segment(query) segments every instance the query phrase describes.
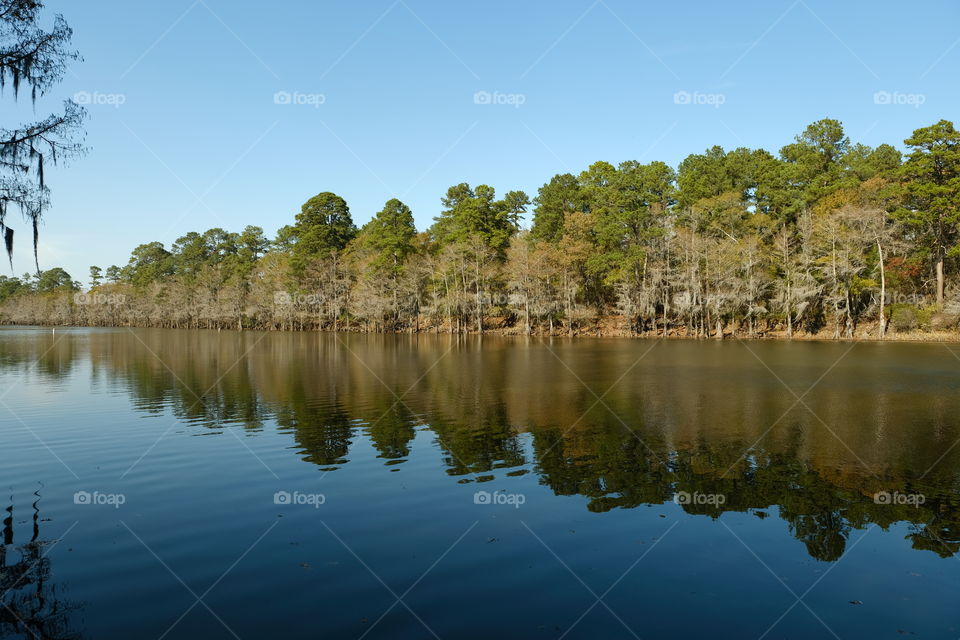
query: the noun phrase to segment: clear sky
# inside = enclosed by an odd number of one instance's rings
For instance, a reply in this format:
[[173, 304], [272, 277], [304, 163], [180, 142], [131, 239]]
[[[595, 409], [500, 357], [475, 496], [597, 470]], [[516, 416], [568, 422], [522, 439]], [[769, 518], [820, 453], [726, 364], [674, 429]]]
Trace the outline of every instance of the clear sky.
[[[47, 0], [47, 18], [61, 12], [74, 30], [74, 43], [85, 59], [73, 65], [64, 82], [36, 105], [42, 117], [68, 96], [88, 101], [87, 156], [48, 173], [54, 201], [41, 230], [40, 268], [61, 266], [86, 283], [89, 265], [125, 264], [134, 245], [158, 239], [168, 245], [185, 232], [218, 226], [239, 232], [247, 223], [262, 226], [271, 237], [311, 195], [330, 190], [346, 198], [357, 224], [365, 223], [390, 197], [399, 197], [414, 210], [419, 229], [430, 225], [447, 187], [463, 181], [531, 195], [555, 173], [578, 172], [594, 161], [661, 160], [673, 164], [712, 145], [762, 147], [775, 152], [812, 121], [825, 117], [841, 119], [853, 141], [900, 145], [913, 129], [959, 115], [960, 4], [953, 0], [842, 2], [818, 0], [684, 3], [583, 0], [450, 2], [429, 0], [165, 0], [161, 2]], [[16, 275], [30, 269], [29, 233], [15, 212], [7, 219], [20, 233], [14, 263]], [[4, 121], [31, 117], [30, 104], [13, 106], [8, 92], [0, 103]]]

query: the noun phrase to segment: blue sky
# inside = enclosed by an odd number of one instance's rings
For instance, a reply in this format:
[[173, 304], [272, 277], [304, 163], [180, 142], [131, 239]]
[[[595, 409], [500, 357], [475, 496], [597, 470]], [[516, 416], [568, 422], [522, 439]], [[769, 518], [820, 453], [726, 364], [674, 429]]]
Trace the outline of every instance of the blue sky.
[[[64, 266], [75, 278], [86, 282], [89, 265], [125, 264], [134, 245], [157, 239], [168, 245], [185, 232], [219, 226], [235, 231], [254, 223], [270, 233], [291, 221], [304, 200], [321, 191], [334, 191], [346, 199], [358, 225], [366, 221], [391, 197], [401, 197], [414, 211], [419, 229], [428, 226], [440, 210], [440, 197], [452, 183], [491, 184], [500, 193], [519, 188], [531, 195], [555, 173], [578, 172], [594, 161], [661, 160], [673, 164], [712, 145], [762, 147], [775, 152], [812, 121], [825, 117], [840, 118], [854, 142], [901, 144], [912, 130], [957, 115], [960, 5], [954, 1], [882, 2], [797, 1], [656, 3], [613, 0], [440, 2], [431, 0], [278, 1], [269, 5], [245, 0], [173, 0], [145, 2], [47, 0], [47, 17], [61, 12], [74, 30], [74, 44], [84, 57], [35, 108], [43, 116], [66, 97], [79, 96], [88, 103], [87, 156], [48, 173], [54, 201], [41, 230], [41, 268]], [[17, 275], [31, 268], [26, 229], [15, 212], [7, 220], [21, 232], [13, 266]], [[32, 117], [30, 104], [12, 105], [9, 93], [2, 99], [4, 124]]]

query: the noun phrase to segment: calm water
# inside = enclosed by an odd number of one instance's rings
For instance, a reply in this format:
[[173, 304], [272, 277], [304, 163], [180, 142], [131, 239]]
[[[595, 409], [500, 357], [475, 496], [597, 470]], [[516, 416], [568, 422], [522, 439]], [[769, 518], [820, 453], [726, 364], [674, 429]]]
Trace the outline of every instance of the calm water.
[[4, 537], [0, 564], [0, 637], [49, 638], [673, 638], [958, 638], [960, 626], [960, 360], [943, 345], [697, 342], [586, 339], [581, 341], [174, 331], [0, 328], [0, 483]]

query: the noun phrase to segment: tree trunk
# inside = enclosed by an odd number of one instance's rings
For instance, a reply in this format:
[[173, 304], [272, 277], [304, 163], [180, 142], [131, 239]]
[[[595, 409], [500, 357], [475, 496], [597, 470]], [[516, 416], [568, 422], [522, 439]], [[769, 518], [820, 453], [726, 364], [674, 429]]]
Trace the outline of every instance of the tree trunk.
[[667, 292], [664, 293], [663, 308], [662, 320], [663, 326], [663, 337], [667, 337], [668, 319], [668, 311], [667, 306], [668, 302], [667, 297]]
[[480, 276], [479, 257], [477, 257], [475, 261], [476, 294], [477, 314], [477, 330], [480, 335], [483, 331], [483, 314], [482, 291]]
[[944, 260], [942, 256], [940, 256], [937, 261], [936, 265], [937, 293], [937, 305], [942, 309], [944, 301]]
[[528, 298], [525, 298], [525, 318], [526, 334], [529, 335], [531, 334], [530, 314], [529, 307], [529, 302]]
[[786, 305], [787, 327], [787, 334], [788, 338], [792, 338], [793, 334], [793, 330], [792, 311], [790, 302], [791, 300], [791, 286], [788, 279], [786, 294]]
[[879, 261], [881, 285], [880, 297], [879, 330], [879, 339], [882, 340], [885, 338], [886, 325], [885, 308], [885, 267], [882, 246], [878, 238], [877, 242]]
[[846, 307], [845, 309], [846, 313], [845, 324], [845, 336], [849, 338], [853, 338], [854, 321], [852, 311], [852, 302], [850, 296], [849, 286], [846, 291], [845, 303]]

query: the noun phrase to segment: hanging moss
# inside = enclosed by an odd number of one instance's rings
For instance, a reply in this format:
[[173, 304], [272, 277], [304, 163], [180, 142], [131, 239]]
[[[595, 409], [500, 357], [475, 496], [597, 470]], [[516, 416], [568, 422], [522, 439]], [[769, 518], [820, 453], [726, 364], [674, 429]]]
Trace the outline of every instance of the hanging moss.
[[13, 270], [12, 257], [13, 251], [14, 231], [11, 227], [7, 227], [0, 223], [0, 228], [3, 232], [5, 249], [10, 263], [11, 271]]
[[[25, 218], [31, 221], [34, 235], [34, 257], [38, 273], [38, 220], [49, 206], [49, 191], [46, 181], [47, 165], [55, 166], [62, 160], [82, 155], [85, 149], [79, 141], [85, 110], [71, 100], [65, 100], [63, 112], [11, 129], [0, 127], [0, 229], [12, 268], [13, 231], [3, 224], [9, 205], [16, 207]], [[40, 27], [42, 3], [34, 0], [0, 0], [0, 29], [3, 41], [2, 62], [0, 66], [0, 90], [10, 84], [14, 102], [22, 95], [21, 90], [29, 88], [32, 103], [61, 81], [70, 61], [79, 60], [79, 54], [70, 48], [72, 32], [62, 16], [55, 15], [51, 30]]]
[[33, 241], [33, 249], [35, 261], [35, 265], [37, 270], [38, 276], [40, 272], [38, 258], [38, 243], [39, 233], [38, 228], [39, 216], [33, 216], [32, 219]]

